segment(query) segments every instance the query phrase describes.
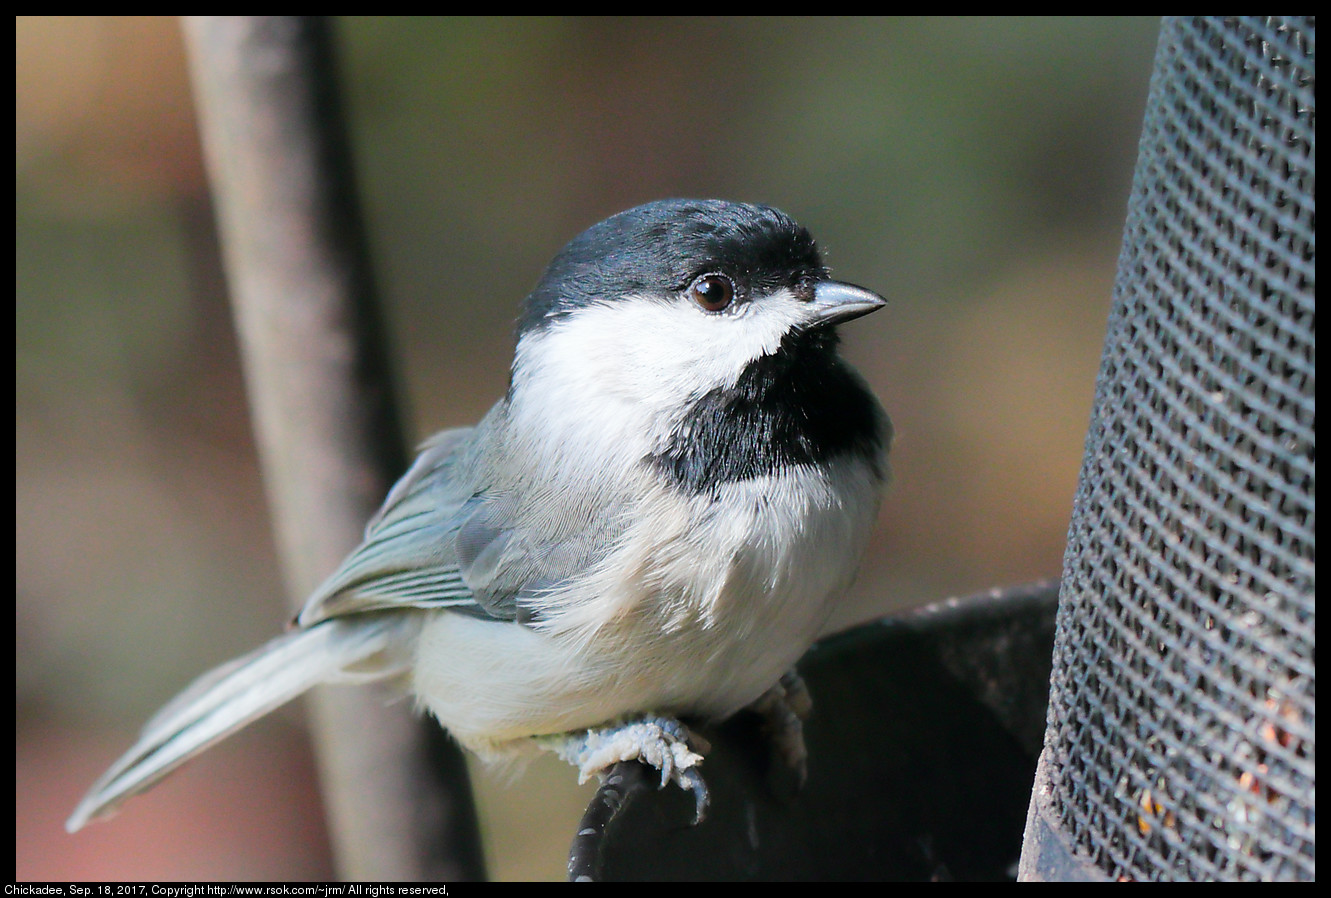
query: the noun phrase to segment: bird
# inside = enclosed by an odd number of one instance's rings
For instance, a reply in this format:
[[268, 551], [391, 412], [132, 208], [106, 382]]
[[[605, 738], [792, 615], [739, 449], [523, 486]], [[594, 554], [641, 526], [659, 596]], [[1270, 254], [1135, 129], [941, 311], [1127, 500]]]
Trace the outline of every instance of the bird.
[[574, 765], [584, 781], [623, 761], [641, 761], [694, 795], [700, 820], [710, 799], [700, 771], [707, 746], [684, 721], [718, 721], [751, 707], [771, 719], [785, 758], [802, 769], [806, 697], [793, 665], [818, 638], [857, 573], [889, 477], [890, 420], [866, 383], [838, 352], [838, 326], [884, 307], [882, 295], [832, 277], [810, 232], [774, 207], [721, 200], [654, 201], [611, 216], [576, 236], [555, 256], [520, 309], [508, 389], [479, 424], [430, 437], [365, 528], [364, 539], [308, 599], [286, 634], [198, 679], [148, 721], [138, 740], [93, 786], [66, 823], [71, 832], [112, 812], [199, 752], [320, 683], [381, 681], [406, 692], [465, 748], [489, 762], [550, 750]]

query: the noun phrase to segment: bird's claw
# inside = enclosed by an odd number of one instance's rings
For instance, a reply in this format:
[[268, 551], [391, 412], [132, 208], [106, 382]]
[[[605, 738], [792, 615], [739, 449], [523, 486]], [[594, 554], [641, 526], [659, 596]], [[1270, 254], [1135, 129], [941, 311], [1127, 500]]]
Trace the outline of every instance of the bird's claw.
[[701, 823], [706, 817], [710, 802], [710, 797], [708, 789], [700, 771], [695, 767], [681, 771], [676, 780], [677, 784], [682, 788], [692, 793], [695, 801], [695, 808], [694, 825]]
[[773, 756], [794, 779], [793, 786], [797, 792], [807, 781], [807, 763], [808, 755], [803, 733], [803, 723], [811, 713], [812, 703], [805, 683], [795, 670], [791, 669], [778, 682], [749, 707], [763, 718], [763, 731], [770, 737]]
[[615, 764], [622, 761], [638, 761], [659, 771], [661, 789], [672, 782], [693, 795], [695, 802], [695, 824], [704, 819], [710, 801], [708, 790], [698, 767], [703, 760], [702, 754], [709, 746], [679, 722], [671, 718], [651, 717], [567, 736], [550, 746], [560, 757], [578, 767], [582, 783], [594, 776], [602, 776]]

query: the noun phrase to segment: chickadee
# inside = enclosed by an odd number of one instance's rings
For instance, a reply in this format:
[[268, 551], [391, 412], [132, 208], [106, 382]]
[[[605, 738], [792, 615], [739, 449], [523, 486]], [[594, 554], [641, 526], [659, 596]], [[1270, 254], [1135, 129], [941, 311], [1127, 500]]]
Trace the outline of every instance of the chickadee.
[[201, 678], [148, 722], [138, 742], [93, 787], [66, 824], [71, 832], [108, 813], [198, 752], [319, 683], [396, 679], [464, 746], [488, 761], [532, 746], [554, 750], [579, 767], [584, 779], [620, 761], [641, 759], [695, 794], [700, 815], [706, 802], [698, 744], [678, 718], [721, 719], [754, 704], [790, 722], [796, 698], [786, 673], [818, 636], [856, 572], [887, 480], [888, 419], [862, 380], [838, 355], [836, 326], [885, 305], [873, 292], [831, 279], [810, 234], [778, 209], [729, 202], [669, 200], [633, 208], [591, 227], [559, 252], [524, 304], [508, 391], [476, 427], [445, 431], [431, 438], [367, 527], [364, 540], [307, 602], [289, 633]]

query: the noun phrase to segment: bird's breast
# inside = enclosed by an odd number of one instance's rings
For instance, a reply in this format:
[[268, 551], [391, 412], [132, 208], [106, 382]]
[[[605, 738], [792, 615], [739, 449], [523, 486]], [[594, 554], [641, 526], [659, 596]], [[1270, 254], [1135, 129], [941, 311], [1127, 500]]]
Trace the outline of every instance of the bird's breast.
[[624, 716], [654, 712], [724, 718], [757, 698], [790, 667], [818, 636], [835, 603], [851, 583], [876, 513], [880, 483], [875, 465], [849, 456], [820, 469], [802, 465], [772, 476], [726, 483], [713, 495], [691, 495], [658, 481], [605, 559], [546, 595], [539, 624], [529, 627], [440, 613], [423, 630], [415, 676], [415, 691], [446, 727], [467, 745], [480, 750], [517, 739], [590, 727]]

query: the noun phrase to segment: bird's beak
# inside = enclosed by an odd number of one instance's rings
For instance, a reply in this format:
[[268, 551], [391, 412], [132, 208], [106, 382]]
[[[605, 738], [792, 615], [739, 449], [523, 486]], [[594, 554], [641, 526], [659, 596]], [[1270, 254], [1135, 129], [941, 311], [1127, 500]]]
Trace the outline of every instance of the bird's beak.
[[850, 284], [833, 281], [822, 281], [815, 284], [814, 295], [810, 303], [810, 311], [816, 324], [828, 325], [839, 324], [870, 313], [886, 305], [886, 300], [872, 291]]

